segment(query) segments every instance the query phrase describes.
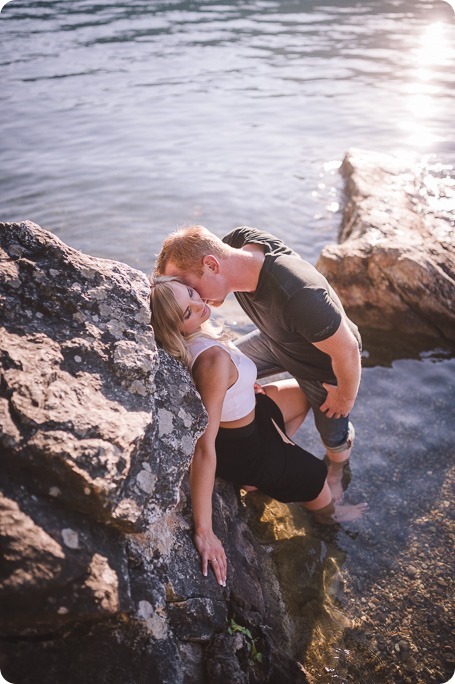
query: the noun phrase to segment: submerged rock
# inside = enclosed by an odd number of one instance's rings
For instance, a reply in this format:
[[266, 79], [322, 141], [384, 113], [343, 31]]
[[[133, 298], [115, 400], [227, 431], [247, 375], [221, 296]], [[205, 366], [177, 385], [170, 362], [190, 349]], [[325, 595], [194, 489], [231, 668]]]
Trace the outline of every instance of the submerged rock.
[[[1, 274], [0, 387], [0, 540], [2, 552], [0, 567], [0, 669], [7, 680], [19, 684], [95, 681], [108, 684], [225, 681], [261, 682], [306, 680], [293, 658], [292, 640], [282, 626], [286, 621], [286, 611], [270, 564], [262, 562], [265, 552], [248, 530], [233, 486], [218, 481], [214, 495], [214, 526], [229, 555], [228, 587], [220, 588], [211, 574], [204, 579], [192, 540], [188, 471], [196, 439], [206, 427], [206, 414], [187, 370], [156, 347], [150, 321], [148, 281], [145, 275], [123, 264], [84, 255], [29, 221], [0, 225]], [[251, 660], [246, 644], [227, 631], [230, 619], [250, 630], [263, 662]]]
[[455, 341], [455, 233], [453, 223], [453, 209], [455, 205], [455, 180], [447, 178], [437, 178], [418, 168], [386, 155], [357, 150], [348, 151], [341, 167], [341, 172], [346, 182], [345, 189], [346, 199], [339, 245], [330, 245], [322, 250], [317, 267], [328, 279], [342, 299], [346, 309], [356, 323], [365, 327], [411, 334], [417, 333], [446, 341]]

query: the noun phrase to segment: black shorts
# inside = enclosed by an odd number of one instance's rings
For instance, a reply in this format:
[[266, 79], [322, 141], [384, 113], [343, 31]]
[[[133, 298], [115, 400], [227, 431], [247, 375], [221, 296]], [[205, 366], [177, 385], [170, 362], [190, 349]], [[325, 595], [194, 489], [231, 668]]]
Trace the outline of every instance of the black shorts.
[[284, 433], [285, 429], [283, 416], [277, 404], [265, 394], [257, 394], [255, 417], [252, 423], [242, 428], [219, 428], [216, 441], [217, 466], [216, 475], [235, 484], [254, 486], [269, 496], [284, 503], [310, 501], [316, 498], [321, 491], [327, 476], [327, 467], [325, 463], [299, 446], [285, 442], [273, 423], [272, 418]]

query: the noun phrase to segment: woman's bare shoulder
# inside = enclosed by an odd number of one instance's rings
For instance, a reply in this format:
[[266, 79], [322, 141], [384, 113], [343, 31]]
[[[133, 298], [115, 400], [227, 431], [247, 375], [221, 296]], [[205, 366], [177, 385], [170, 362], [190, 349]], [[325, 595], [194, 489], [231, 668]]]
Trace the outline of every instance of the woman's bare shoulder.
[[228, 349], [224, 345], [214, 344], [203, 351], [199, 354], [193, 366], [193, 373], [198, 368], [209, 366], [213, 366], [213, 364], [229, 362], [230, 360], [230, 355]]

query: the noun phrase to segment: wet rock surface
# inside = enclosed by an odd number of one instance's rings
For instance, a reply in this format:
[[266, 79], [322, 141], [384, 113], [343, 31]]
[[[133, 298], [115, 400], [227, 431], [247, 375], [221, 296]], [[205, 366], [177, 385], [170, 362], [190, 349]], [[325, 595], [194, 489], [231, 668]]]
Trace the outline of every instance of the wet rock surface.
[[347, 153], [340, 170], [345, 180], [345, 205], [338, 245], [329, 245], [322, 250], [317, 266], [337, 291], [353, 320], [362, 327], [412, 334], [418, 333], [445, 341], [455, 341], [455, 236], [453, 210], [455, 206], [455, 180], [446, 173], [439, 176], [427, 173], [422, 165], [414, 164], [386, 155], [355, 149]]

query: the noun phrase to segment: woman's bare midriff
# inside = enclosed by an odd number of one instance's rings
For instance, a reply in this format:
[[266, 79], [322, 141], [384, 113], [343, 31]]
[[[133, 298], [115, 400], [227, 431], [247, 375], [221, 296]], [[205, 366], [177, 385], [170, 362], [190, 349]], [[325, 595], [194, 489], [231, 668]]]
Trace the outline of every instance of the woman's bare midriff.
[[243, 427], [251, 423], [254, 419], [255, 413], [255, 408], [250, 413], [243, 417], [234, 421], [220, 422], [220, 428], [231, 429]]

